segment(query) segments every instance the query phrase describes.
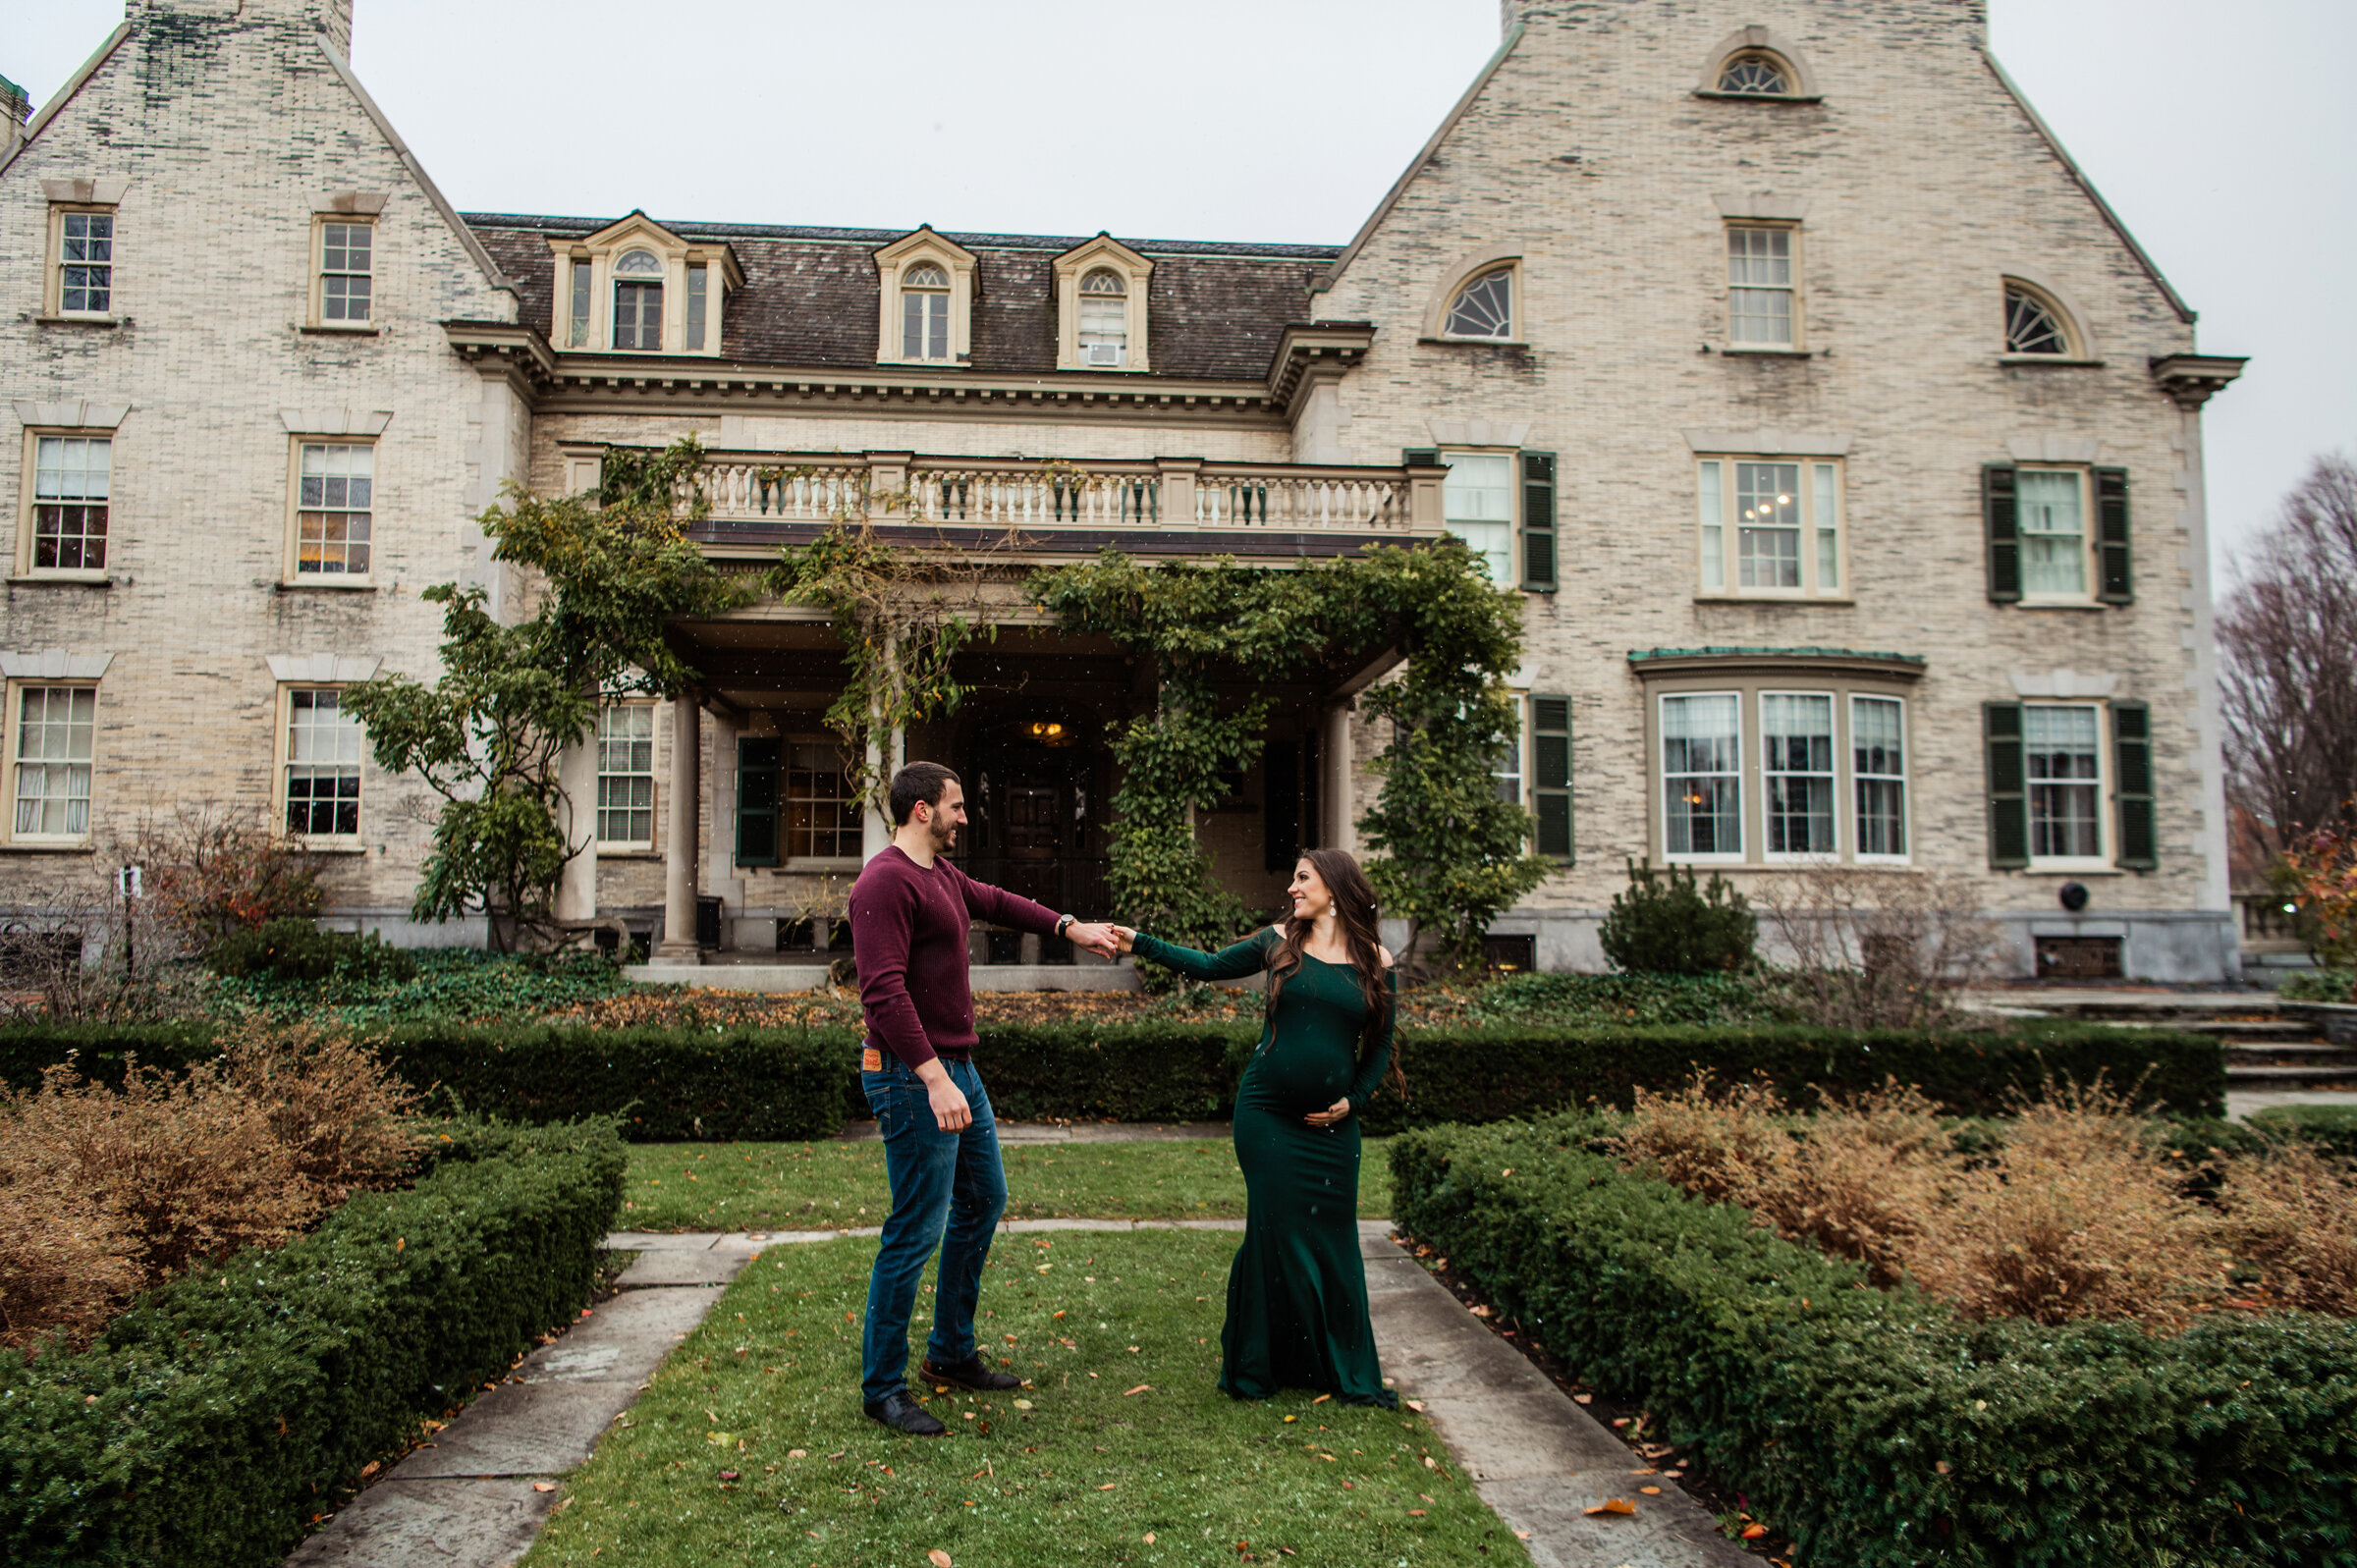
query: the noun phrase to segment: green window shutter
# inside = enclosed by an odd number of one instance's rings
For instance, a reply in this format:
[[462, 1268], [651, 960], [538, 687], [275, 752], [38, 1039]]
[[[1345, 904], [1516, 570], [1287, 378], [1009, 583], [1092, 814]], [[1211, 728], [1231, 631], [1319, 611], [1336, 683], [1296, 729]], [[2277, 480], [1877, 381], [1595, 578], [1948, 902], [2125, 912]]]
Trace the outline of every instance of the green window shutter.
[[1403, 450], [1402, 463], [1406, 466], [1438, 466], [1441, 460], [1438, 449], [1426, 449], [1411, 448]]
[[2016, 702], [1984, 703], [1984, 727], [1987, 760], [1991, 866], [1998, 869], [2024, 868], [2029, 862], [2029, 831], [2022, 705]]
[[2096, 494], [2099, 602], [2125, 606], [2133, 602], [2129, 517], [2126, 469], [2115, 467], [2098, 467], [2093, 470]]
[[1551, 593], [1558, 588], [1555, 454], [1525, 451], [1520, 458], [1521, 470], [1523, 568], [1523, 589]]
[[2016, 471], [2011, 464], [1991, 464], [1983, 467], [1983, 497], [1987, 538], [1988, 596], [1994, 603], [2017, 603], [2022, 595]]
[[744, 737], [739, 743], [737, 789], [737, 826], [736, 864], [742, 866], [775, 866], [780, 863], [779, 819], [781, 743], [776, 737]]
[[2116, 864], [2124, 869], [2155, 870], [2158, 865], [2149, 707], [2144, 702], [2115, 702], [2110, 706], [2114, 744], [2114, 799], [2117, 828]]
[[1569, 865], [1575, 863], [1571, 788], [1570, 698], [1561, 695], [1536, 695], [1530, 699], [1532, 758], [1532, 802], [1537, 818], [1537, 852]]

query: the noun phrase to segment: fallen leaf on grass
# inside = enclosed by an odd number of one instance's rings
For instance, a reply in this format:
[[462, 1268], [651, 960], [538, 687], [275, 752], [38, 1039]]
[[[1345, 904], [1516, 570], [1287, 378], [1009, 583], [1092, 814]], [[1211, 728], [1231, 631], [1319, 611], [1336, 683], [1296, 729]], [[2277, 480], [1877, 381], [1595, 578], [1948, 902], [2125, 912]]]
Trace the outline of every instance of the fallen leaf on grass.
[[1124, 1397], [1131, 1396], [1146, 1391], [1151, 1391], [1151, 1384], [1140, 1384], [1125, 1391]]
[[1423, 1413], [1425, 1407], [1421, 1401], [1413, 1400], [1406, 1400], [1402, 1402], [1406, 1408], [1419, 1414]]
[[1116, 1484], [1108, 1484], [1103, 1485], [1095, 1489], [1106, 1490], [1115, 1489]]
[[555, 1484], [544, 1482], [534, 1482], [532, 1486], [535, 1492], [550, 1492], [556, 1489]]
[[1147, 1532], [1143, 1538], [1144, 1543], [1149, 1544], [1155, 1543], [1157, 1538], [1154, 1532]]
[[1591, 1404], [1594, 1396], [1589, 1393], [1579, 1393], [1572, 1396], [1575, 1402], [1583, 1406]]
[[1744, 1526], [1740, 1534], [1743, 1540], [1757, 1540], [1763, 1538], [1769, 1534], [1768, 1527], [1755, 1522]]
[[1014, 1408], [1026, 1411], [1034, 1408], [1031, 1401], [1024, 1399], [1014, 1400]]
[[807, 1450], [799, 1448], [789, 1449], [787, 1456], [790, 1459], [799, 1459], [807, 1456]]
[[953, 1568], [953, 1559], [948, 1552], [939, 1548], [934, 1548], [927, 1551], [927, 1561], [935, 1568]]
[[1333, 1396], [1330, 1394], [1321, 1394], [1311, 1401], [1313, 1405], [1320, 1404], [1329, 1401]]
[[1623, 1498], [1608, 1498], [1599, 1504], [1584, 1509], [1585, 1514], [1591, 1516], [1607, 1514], [1621, 1515], [1633, 1515], [1635, 1511], [1634, 1504]]

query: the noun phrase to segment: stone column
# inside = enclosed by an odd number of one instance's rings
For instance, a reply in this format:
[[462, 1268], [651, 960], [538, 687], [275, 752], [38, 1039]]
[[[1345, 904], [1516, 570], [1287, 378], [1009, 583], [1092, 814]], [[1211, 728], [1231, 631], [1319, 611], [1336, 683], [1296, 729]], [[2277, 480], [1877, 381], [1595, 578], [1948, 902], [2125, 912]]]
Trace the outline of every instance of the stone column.
[[559, 921], [583, 922], [595, 918], [598, 864], [596, 831], [596, 799], [598, 765], [598, 744], [594, 730], [586, 742], [567, 748], [558, 759], [558, 781], [562, 793], [556, 812], [558, 828], [575, 853], [562, 870], [553, 912]]
[[669, 772], [670, 794], [667, 818], [665, 921], [662, 941], [652, 956], [655, 963], [698, 964], [703, 960], [695, 937], [695, 893], [699, 821], [700, 707], [692, 695], [674, 700]]
[[1338, 703], [1327, 711], [1322, 748], [1326, 772], [1324, 797], [1322, 803], [1324, 846], [1355, 853], [1357, 846], [1355, 821], [1353, 739], [1350, 703]]

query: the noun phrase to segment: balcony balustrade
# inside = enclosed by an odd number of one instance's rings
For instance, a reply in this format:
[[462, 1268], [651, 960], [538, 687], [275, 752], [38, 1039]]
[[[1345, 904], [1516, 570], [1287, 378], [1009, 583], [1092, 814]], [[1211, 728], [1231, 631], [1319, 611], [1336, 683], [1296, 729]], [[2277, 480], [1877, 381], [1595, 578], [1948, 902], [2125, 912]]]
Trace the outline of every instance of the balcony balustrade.
[[[695, 478], [710, 508], [699, 533], [714, 545], [790, 540], [832, 522], [863, 519], [875, 524], [940, 528], [955, 535], [1021, 536], [1053, 551], [1061, 534], [1098, 536], [1065, 541], [1092, 549], [1106, 534], [1201, 535], [1204, 549], [1275, 534], [1345, 535], [1400, 542], [1437, 536], [1442, 529], [1441, 469], [1393, 466], [1242, 463], [1180, 460], [1080, 462], [875, 454], [764, 454], [713, 451]], [[579, 448], [567, 453], [569, 479], [576, 489], [595, 483], [597, 452]]]

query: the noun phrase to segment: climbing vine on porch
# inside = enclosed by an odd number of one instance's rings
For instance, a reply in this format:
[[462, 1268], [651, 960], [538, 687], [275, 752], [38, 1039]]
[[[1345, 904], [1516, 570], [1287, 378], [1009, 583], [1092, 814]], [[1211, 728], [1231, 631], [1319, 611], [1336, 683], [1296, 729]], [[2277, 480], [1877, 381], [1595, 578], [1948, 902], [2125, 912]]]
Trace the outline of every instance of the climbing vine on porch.
[[1222, 797], [1221, 774], [1246, 768], [1259, 756], [1270, 700], [1255, 696], [1223, 711], [1213, 682], [1225, 672], [1254, 682], [1281, 679], [1341, 651], [1398, 642], [1405, 668], [1360, 699], [1364, 712], [1391, 721], [1392, 740], [1374, 766], [1385, 788], [1359, 826], [1375, 857], [1367, 867], [1388, 914], [1408, 920], [1413, 940], [1431, 932], [1448, 961], [1466, 962], [1492, 919], [1542, 879], [1549, 863], [1523, 852], [1531, 819], [1519, 805], [1497, 799], [1493, 768], [1498, 749], [1518, 726], [1502, 680], [1520, 661], [1519, 605], [1491, 586], [1479, 559], [1451, 537], [1425, 546], [1372, 548], [1358, 557], [1286, 569], [1248, 568], [1232, 563], [1145, 565], [1109, 547], [1097, 560], [1036, 575], [1028, 589], [1069, 630], [1098, 634], [1155, 660], [1161, 682], [1155, 710], [1129, 721], [1113, 742], [1124, 780], [1112, 798], [1112, 885], [1123, 915], [1174, 940], [1209, 946], [1237, 937], [1254, 917], [1237, 896], [1218, 887], [1191, 819]]

